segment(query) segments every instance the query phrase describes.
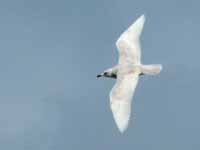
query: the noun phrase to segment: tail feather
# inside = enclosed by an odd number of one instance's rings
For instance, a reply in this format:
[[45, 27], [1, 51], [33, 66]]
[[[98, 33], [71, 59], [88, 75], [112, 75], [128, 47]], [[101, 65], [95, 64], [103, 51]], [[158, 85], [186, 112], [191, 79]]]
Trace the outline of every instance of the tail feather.
[[142, 73], [147, 74], [154, 75], [160, 73], [160, 72], [162, 69], [162, 65], [158, 64], [153, 64], [151, 65], [141, 65], [140, 68]]

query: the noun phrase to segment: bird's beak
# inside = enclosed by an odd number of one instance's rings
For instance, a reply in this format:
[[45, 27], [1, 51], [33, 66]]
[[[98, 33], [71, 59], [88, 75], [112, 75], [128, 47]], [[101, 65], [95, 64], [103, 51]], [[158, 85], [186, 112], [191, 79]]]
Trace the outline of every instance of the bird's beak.
[[103, 76], [103, 74], [98, 74], [96, 77], [98, 78]]

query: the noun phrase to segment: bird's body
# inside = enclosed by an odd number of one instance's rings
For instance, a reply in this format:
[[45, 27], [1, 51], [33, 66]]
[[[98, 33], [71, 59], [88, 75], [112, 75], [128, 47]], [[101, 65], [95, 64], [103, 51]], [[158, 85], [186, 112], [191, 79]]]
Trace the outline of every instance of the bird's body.
[[143, 14], [142, 16], [137, 19], [119, 38], [116, 43], [119, 53], [119, 60], [117, 65], [111, 68], [106, 70], [101, 74], [96, 77], [106, 76], [104, 77], [117, 78], [116, 83], [112, 89], [110, 93], [110, 103], [111, 109], [113, 113], [114, 118], [119, 130], [122, 132], [127, 128], [131, 112], [131, 103], [134, 92], [138, 82], [139, 76], [145, 74], [156, 74], [160, 72], [162, 68], [162, 66], [157, 64], [155, 65], [145, 65], [141, 64], [141, 54], [140, 41], [140, 37], [143, 27], [145, 20], [145, 18]]

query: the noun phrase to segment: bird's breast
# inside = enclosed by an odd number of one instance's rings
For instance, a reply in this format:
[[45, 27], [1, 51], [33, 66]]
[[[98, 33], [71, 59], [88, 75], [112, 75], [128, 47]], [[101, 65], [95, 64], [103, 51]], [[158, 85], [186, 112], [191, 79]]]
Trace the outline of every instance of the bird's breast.
[[118, 74], [124, 74], [122, 75], [129, 74], [136, 74], [134, 73], [140, 74], [141, 72], [140, 67], [138, 65], [128, 64], [124, 64], [119, 66]]

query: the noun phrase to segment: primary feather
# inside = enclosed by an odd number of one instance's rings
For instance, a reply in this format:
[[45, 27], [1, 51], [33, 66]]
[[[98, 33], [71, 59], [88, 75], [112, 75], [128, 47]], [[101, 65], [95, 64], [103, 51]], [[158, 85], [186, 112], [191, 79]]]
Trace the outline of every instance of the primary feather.
[[123, 33], [122, 34], [117, 41], [116, 44], [117, 47], [119, 52], [119, 64], [130, 63], [136, 64], [140, 64], [141, 54], [140, 41], [140, 37], [143, 27], [145, 20], [145, 16], [143, 15], [137, 19], [127, 30]]
[[138, 80], [138, 74], [134, 73], [130, 73], [132, 74], [125, 75], [125, 74], [119, 79], [117, 79], [117, 81], [112, 90], [110, 94], [110, 102], [111, 108], [114, 118], [119, 130], [122, 132], [124, 132], [128, 125], [129, 120], [131, 112], [131, 103], [132, 97], [134, 93]]

